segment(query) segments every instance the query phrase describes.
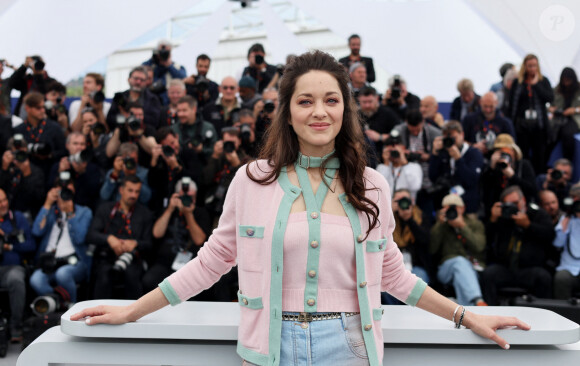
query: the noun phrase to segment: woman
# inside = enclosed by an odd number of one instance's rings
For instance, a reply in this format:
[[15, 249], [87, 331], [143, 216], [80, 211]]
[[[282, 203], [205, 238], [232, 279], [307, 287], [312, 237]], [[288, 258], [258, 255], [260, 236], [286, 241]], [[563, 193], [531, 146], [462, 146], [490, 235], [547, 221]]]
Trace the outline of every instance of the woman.
[[[463, 324], [506, 348], [510, 347], [493, 330], [511, 324], [527, 330], [529, 326], [514, 318], [487, 317], [460, 310], [455, 303], [439, 295], [405, 269], [401, 254], [392, 239], [394, 225], [389, 189], [383, 177], [373, 169], [366, 169], [362, 130], [357, 115], [357, 108], [348, 88], [348, 77], [342, 66], [327, 54], [316, 51], [295, 58], [286, 68], [281, 82], [278, 112], [268, 132], [260, 159], [239, 170], [229, 189], [219, 225], [195, 259], [164, 281], [159, 287], [127, 307], [103, 306], [85, 310], [71, 317], [73, 321], [88, 316], [87, 324], [107, 323], [118, 324], [135, 320], [170, 303], [175, 304], [188, 298], [210, 285], [238, 262], [241, 315], [238, 338], [238, 353], [250, 364], [288, 364], [295, 358], [316, 358], [318, 365], [382, 365], [382, 343], [380, 291], [387, 291], [410, 304], [426, 309], [446, 318], [451, 318], [456, 309], [455, 322], [460, 323], [460, 313], [464, 314]], [[310, 349], [305, 344], [311, 332], [320, 336]], [[321, 312], [327, 320], [316, 320]]]
[[562, 141], [563, 156], [569, 160], [574, 160], [575, 143], [574, 136], [580, 130], [580, 84], [573, 68], [565, 67], [561, 74], [559, 83], [554, 90], [554, 101], [552, 106], [550, 107], [550, 111], [553, 115], [552, 122], [553, 120], [554, 136], [556, 141]]
[[536, 173], [544, 172], [548, 153], [547, 149], [546, 136], [548, 136], [549, 126], [546, 107], [546, 103], [551, 103], [554, 96], [549, 80], [542, 75], [537, 57], [532, 54], [527, 54], [524, 59], [519, 71], [518, 78], [514, 81], [510, 90], [510, 104], [511, 112], [509, 116], [513, 120], [516, 133], [516, 138], [525, 158], [530, 159]]

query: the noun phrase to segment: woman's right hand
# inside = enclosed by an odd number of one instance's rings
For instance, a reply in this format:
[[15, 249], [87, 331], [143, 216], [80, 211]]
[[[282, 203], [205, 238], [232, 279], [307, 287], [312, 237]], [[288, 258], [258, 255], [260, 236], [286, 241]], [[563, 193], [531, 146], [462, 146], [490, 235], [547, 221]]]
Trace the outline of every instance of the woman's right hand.
[[75, 314], [71, 315], [70, 320], [75, 321], [85, 319], [85, 323], [88, 325], [101, 324], [122, 324], [134, 321], [130, 317], [130, 306], [116, 306], [100, 305], [95, 307], [85, 309]]

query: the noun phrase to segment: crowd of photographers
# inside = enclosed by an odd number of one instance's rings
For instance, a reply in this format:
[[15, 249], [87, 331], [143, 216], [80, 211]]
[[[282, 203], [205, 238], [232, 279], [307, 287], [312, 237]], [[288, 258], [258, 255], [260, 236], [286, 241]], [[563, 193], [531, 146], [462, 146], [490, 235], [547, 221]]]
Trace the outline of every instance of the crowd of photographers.
[[[25, 304], [37, 295], [33, 308], [39, 314], [83, 299], [138, 298], [197, 254], [219, 219], [230, 182], [240, 166], [257, 157], [262, 140], [278, 108], [278, 84], [284, 68], [267, 64], [262, 44], [254, 44], [248, 51], [248, 64], [240, 78], [226, 77], [219, 84], [206, 77], [212, 60], [206, 55], [197, 56], [197, 73], [191, 76], [171, 58], [171, 44], [162, 40], [148, 61], [130, 71], [127, 90], [117, 92], [109, 103], [103, 94], [104, 77], [92, 72], [84, 77], [82, 97], [65, 108], [66, 87], [49, 76], [41, 56], [28, 57], [18, 69], [3, 61], [2, 66], [16, 69], [11, 76], [0, 83], [0, 150], [3, 154], [0, 175], [0, 287], [9, 290], [11, 337], [17, 342], [21, 337]], [[500, 70], [503, 80], [480, 98], [469, 79], [460, 80], [450, 119], [445, 122], [434, 96], [417, 97], [407, 90], [406, 80], [396, 74], [382, 94], [370, 85], [375, 80], [372, 58], [360, 56], [361, 38], [355, 35], [349, 38], [350, 55], [339, 60], [351, 76], [350, 86], [358, 102], [367, 145], [368, 164], [387, 178], [393, 194], [392, 206], [396, 222], [394, 238], [402, 251], [406, 266], [414, 273], [466, 305], [499, 304], [502, 287], [519, 287], [539, 297], [571, 298], [580, 288], [580, 185], [571, 181], [574, 149], [568, 138], [579, 130], [580, 90], [575, 73], [567, 68], [555, 90], [540, 73], [537, 57], [526, 58], [519, 72], [508, 63]], [[231, 301], [236, 298], [237, 278], [235, 270], [195, 298], [200, 300]], [[547, 167], [548, 154], [559, 141], [565, 157]], [[11, 108], [9, 96], [12, 89], [22, 93], [15, 108]], [[384, 293], [383, 302], [391, 305], [399, 301]], [[537, 147], [537, 134], [541, 134], [541, 147]]]

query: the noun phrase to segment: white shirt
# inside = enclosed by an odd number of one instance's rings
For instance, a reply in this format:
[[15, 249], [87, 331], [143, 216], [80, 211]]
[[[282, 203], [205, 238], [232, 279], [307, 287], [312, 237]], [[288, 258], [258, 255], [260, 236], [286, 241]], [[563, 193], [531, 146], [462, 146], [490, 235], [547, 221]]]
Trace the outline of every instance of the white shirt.
[[423, 176], [423, 172], [421, 167], [418, 163], [412, 162], [400, 167], [393, 167], [392, 162], [387, 165], [383, 164], [379, 164], [376, 169], [380, 173], [384, 176], [389, 184], [391, 191], [391, 195], [394, 195], [394, 192], [399, 189], [405, 189], [409, 190], [413, 201], [416, 197], [416, 194], [421, 188]]
[[[65, 213], [61, 213], [61, 220], [63, 224], [62, 231], [60, 235], [61, 229], [59, 227], [58, 222], [55, 222], [51, 231], [47, 247], [45, 252], [56, 251], [55, 256], [57, 258], [66, 257], [75, 253], [75, 250], [70, 237], [69, 226]], [[59, 240], [59, 233], [61, 238]]]
[[[80, 111], [81, 105], [81, 100], [79, 99], [72, 102], [69, 107], [69, 125], [73, 126], [72, 125], [72, 124], [77, 117]], [[105, 117], [105, 119], [107, 115], [111, 106], [110, 102], [104, 101], [103, 104], [103, 113]]]

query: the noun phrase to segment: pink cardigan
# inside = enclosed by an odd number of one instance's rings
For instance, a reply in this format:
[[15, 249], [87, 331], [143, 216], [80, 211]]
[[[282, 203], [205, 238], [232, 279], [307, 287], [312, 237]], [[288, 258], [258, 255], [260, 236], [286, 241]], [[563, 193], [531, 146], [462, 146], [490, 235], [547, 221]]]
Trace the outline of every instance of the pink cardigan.
[[[284, 168], [277, 182], [267, 185], [260, 185], [247, 177], [245, 166], [239, 169], [229, 188], [218, 226], [194, 259], [159, 285], [171, 305], [175, 305], [208, 288], [238, 263], [239, 285], [239, 301], [241, 312], [237, 350], [242, 358], [259, 365], [279, 365], [281, 317], [283, 298], [282, 288], [283, 254], [283, 240], [291, 205], [301, 193], [301, 189], [291, 184]], [[381, 323], [382, 314], [380, 298], [380, 291], [386, 291], [410, 305], [415, 305], [426, 287], [425, 283], [405, 269], [401, 253], [392, 238], [395, 223], [391, 207], [389, 187], [384, 177], [368, 167], [364, 174], [366, 188], [375, 188], [366, 193], [379, 207], [379, 223], [363, 242], [368, 226], [366, 214], [356, 211], [343, 194], [340, 199], [353, 228], [353, 244], [356, 254], [357, 300], [361, 315], [364, 339], [371, 365], [382, 365], [383, 347]], [[341, 309], [341, 297], [328, 291], [313, 300], [324, 303], [326, 308]], [[262, 177], [269, 168], [264, 160], [252, 163], [250, 169], [256, 177]], [[332, 265], [327, 257], [320, 256], [320, 267]], [[322, 242], [317, 246], [305, 245], [303, 250], [315, 250], [326, 243]], [[308, 289], [306, 284], [296, 284], [295, 288]], [[329, 226], [322, 226], [322, 238]], [[337, 283], [337, 288], [343, 288], [349, 284]]]

